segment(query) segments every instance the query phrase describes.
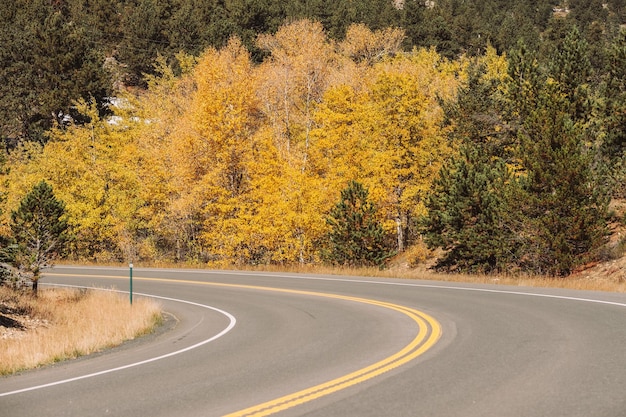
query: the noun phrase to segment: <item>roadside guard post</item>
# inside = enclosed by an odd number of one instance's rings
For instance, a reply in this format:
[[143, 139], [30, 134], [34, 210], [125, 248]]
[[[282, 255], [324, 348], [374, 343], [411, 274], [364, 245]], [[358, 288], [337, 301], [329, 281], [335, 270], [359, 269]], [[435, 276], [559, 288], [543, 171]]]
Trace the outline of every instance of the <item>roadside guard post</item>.
[[133, 264], [131, 263], [129, 264], [130, 278], [130, 303], [132, 306], [133, 298]]

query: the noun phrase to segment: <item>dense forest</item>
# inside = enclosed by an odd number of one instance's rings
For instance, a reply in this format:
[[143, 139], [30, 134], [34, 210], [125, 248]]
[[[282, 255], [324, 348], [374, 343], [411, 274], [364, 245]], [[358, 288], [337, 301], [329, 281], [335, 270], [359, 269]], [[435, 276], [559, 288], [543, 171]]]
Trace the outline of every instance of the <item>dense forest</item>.
[[274, 264], [384, 265], [393, 255], [402, 254], [412, 262], [421, 261], [426, 247], [439, 250], [437, 268], [449, 271], [490, 272], [517, 271], [564, 276], [596, 257], [607, 238], [610, 200], [626, 198], [626, 0], [586, 1], [435, 0], [291, 1], [245, 0], [18, 0], [0, 10], [0, 42], [2, 169], [1, 237], [3, 265], [21, 261], [14, 218], [36, 187], [48, 183], [63, 210], [63, 248], [54, 248], [62, 255], [75, 260], [195, 262], [212, 266]]

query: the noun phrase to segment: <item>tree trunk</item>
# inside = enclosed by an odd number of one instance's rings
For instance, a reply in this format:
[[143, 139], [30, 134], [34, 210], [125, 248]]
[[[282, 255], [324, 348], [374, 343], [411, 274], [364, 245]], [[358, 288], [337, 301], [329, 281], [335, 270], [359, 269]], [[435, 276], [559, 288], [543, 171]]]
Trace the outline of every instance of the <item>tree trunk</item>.
[[404, 231], [402, 219], [400, 215], [399, 214], [396, 218], [397, 240], [397, 245], [398, 253], [400, 253], [404, 252], [404, 242], [405, 238], [404, 235]]
[[38, 281], [39, 277], [33, 277], [32, 282], [32, 292], [35, 297], [38, 295]]

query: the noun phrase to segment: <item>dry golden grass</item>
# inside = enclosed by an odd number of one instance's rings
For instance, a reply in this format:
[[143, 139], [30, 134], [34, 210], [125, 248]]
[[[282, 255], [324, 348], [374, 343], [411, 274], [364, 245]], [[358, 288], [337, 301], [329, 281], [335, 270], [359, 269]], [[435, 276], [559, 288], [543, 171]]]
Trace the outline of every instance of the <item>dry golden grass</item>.
[[[5, 316], [5, 323], [19, 324], [20, 331], [0, 339], [0, 375], [10, 374], [24, 369], [28, 369], [92, 353], [118, 345], [125, 341], [150, 332], [161, 322], [161, 305], [150, 299], [138, 298], [131, 307], [128, 298], [113, 292], [97, 290], [40, 289], [37, 299], [26, 293], [18, 293], [6, 288], [0, 287], [0, 313]], [[15, 317], [14, 321], [8, 317]]]
[[[580, 290], [616, 292], [626, 292], [626, 281], [620, 276], [612, 276], [593, 270], [584, 271], [567, 277], [555, 277], [520, 275], [486, 275], [452, 274], [437, 273], [424, 267], [416, 268], [393, 267], [388, 269], [368, 268], [317, 267], [315, 268], [298, 268], [280, 269], [285, 272], [327, 274], [406, 279], [481, 284], [493, 284], [524, 287], [558, 288]], [[263, 268], [263, 270], [278, 270], [275, 268]]]
[[[513, 286], [537, 287], [612, 292], [626, 292], [626, 256], [599, 264], [566, 277], [555, 277], [532, 275], [496, 275], [448, 274], [435, 272], [428, 267], [434, 260], [429, 258], [428, 262], [417, 265], [410, 265], [406, 262], [394, 262], [388, 269], [370, 268], [354, 268], [312, 265], [295, 265], [281, 266], [277, 265], [239, 266], [225, 267], [224, 269], [266, 272], [316, 274], [392, 278], [482, 284], [493, 284]], [[160, 262], [135, 263], [135, 267], [152, 268], [202, 268], [206, 266], [196, 263], [192, 264]], [[111, 264], [107, 266], [120, 266], [120, 264]]]

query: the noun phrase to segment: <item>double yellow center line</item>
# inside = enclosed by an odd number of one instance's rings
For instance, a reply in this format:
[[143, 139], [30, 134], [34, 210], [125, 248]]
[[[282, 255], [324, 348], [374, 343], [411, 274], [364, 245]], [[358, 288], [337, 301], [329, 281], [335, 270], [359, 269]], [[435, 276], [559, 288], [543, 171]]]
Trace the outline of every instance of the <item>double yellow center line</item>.
[[358, 302], [382, 307], [397, 311], [406, 315], [417, 323], [419, 331], [415, 338], [406, 346], [395, 354], [371, 365], [351, 373], [329, 381], [288, 395], [229, 414], [224, 417], [257, 417], [270, 415], [344, 389], [375, 377], [400, 366], [420, 356], [433, 346], [441, 336], [441, 327], [437, 321], [429, 315], [414, 309], [394, 304], [368, 299], [332, 294], [281, 289], [272, 289], [275, 291], [324, 297]]
[[[431, 316], [415, 309], [391, 303], [370, 299], [327, 293], [259, 286], [195, 281], [191, 280], [175, 280], [159, 278], [149, 278], [143, 277], [136, 280], [167, 282], [214, 286], [243, 289], [249, 289], [328, 298], [355, 302], [377, 306], [396, 311], [405, 315], [411, 319], [417, 324], [419, 331], [413, 340], [398, 352], [386, 358], [371, 365], [348, 374], [315, 386], [262, 403], [224, 416], [225, 417], [258, 417], [271, 415], [347, 388], [380, 375], [405, 364], [423, 354], [436, 344], [442, 333], [440, 324]], [[105, 278], [122, 278], [114, 276], [97, 276]], [[57, 274], [65, 277], [69, 274]]]

